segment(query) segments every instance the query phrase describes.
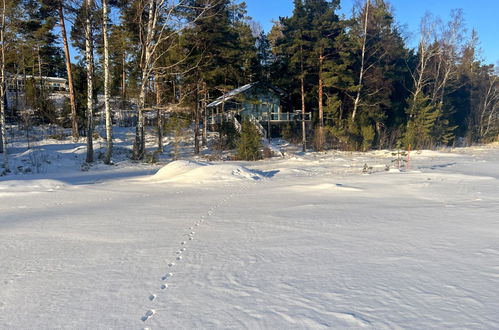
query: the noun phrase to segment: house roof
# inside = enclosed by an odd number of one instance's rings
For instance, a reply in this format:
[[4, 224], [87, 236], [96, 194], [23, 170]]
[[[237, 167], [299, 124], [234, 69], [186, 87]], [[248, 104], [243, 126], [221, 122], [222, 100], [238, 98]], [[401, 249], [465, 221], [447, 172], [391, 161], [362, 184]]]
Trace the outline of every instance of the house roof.
[[251, 83], [249, 84], [248, 84], [232, 90], [225, 94], [219, 97], [215, 100], [206, 106], [209, 107], [214, 107], [219, 105], [226, 101], [231, 99], [237, 95], [249, 89], [257, 83]]
[[[36, 75], [24, 75], [16, 74], [16, 75], [9, 73], [7, 73], [7, 76], [12, 79], [14, 77], [19, 80], [26, 78], [27, 79], [33, 79], [37, 80], [40, 79], [40, 76]], [[43, 76], [42, 76], [41, 79], [50, 82], [68, 83], [66, 78], [57, 77]]]
[[[215, 100], [206, 106], [209, 107], [215, 107], [233, 98], [239, 94], [247, 90], [260, 83], [261, 82], [254, 82], [249, 84], [248, 84], [232, 90], [225, 94], [219, 97]], [[267, 87], [269, 87], [275, 92], [282, 95], [285, 94], [282, 90], [274, 86], [270, 85]]]

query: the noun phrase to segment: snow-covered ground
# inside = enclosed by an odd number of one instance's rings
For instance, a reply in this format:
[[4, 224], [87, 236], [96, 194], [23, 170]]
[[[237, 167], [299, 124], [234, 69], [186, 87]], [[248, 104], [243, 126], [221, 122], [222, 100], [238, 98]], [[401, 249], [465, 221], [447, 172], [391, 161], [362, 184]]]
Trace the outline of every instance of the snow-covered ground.
[[[255, 162], [206, 162], [201, 159], [181, 160], [163, 166], [123, 162], [113, 166], [97, 165], [84, 172], [78, 167], [85, 152], [81, 145], [55, 143], [46, 146], [40, 160], [44, 169], [30, 174], [11, 174], [0, 178], [0, 329], [177, 329], [181, 328], [266, 329], [395, 329], [499, 329], [499, 145], [412, 153], [410, 169], [384, 171], [394, 158], [390, 152], [350, 153], [346, 152], [300, 153], [287, 146], [285, 157]], [[23, 158], [20, 146], [15, 157]]]

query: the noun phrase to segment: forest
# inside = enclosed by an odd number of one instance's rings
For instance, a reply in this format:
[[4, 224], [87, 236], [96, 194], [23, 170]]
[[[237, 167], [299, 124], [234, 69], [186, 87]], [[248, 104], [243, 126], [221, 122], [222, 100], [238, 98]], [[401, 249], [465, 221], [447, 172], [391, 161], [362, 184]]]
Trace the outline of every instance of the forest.
[[[320, 151], [330, 149], [363, 151], [385, 148], [424, 149], [450, 145], [459, 146], [496, 141], [499, 136], [499, 113], [498, 68], [481, 59], [479, 35], [467, 27], [462, 10], [452, 10], [449, 21], [443, 21], [429, 13], [421, 18], [417, 47], [410, 47], [403, 29], [394, 16], [390, 3], [385, 0], [365, 0], [357, 2], [349, 18], [339, 14], [340, 0], [295, 0], [292, 15], [278, 18], [268, 33], [248, 15], [244, 1], [221, 0], [0, 0], [0, 118], [1, 136], [0, 151], [3, 155], [4, 168], [8, 166], [9, 142], [8, 127], [52, 124], [68, 130], [74, 140], [85, 139], [87, 147], [86, 162], [94, 162], [93, 144], [96, 114], [102, 112], [106, 128], [106, 163], [112, 163], [114, 113], [118, 107], [134, 113], [134, 135], [132, 159], [141, 160], [146, 156], [145, 130], [156, 129], [161, 147], [162, 127], [180, 118], [192, 127], [194, 154], [198, 154], [207, 141], [206, 105], [230, 90], [257, 81], [272, 84], [287, 93], [283, 103], [287, 111], [313, 114], [311, 119], [287, 123], [281, 130], [282, 136], [308, 150]], [[68, 94], [59, 108], [50, 96], [50, 91], [43, 82], [47, 77], [67, 78]], [[17, 97], [20, 92], [26, 101], [7, 107], [9, 89]], [[155, 123], [147, 119], [150, 112], [157, 112]], [[232, 129], [219, 125], [220, 135]]]

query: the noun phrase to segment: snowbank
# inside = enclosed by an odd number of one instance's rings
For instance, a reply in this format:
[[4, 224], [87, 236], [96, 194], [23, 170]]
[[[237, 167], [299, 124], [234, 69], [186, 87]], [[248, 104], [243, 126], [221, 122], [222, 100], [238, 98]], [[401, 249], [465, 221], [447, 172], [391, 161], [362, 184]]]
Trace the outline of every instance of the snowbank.
[[191, 161], [180, 160], [169, 163], [158, 171], [151, 179], [152, 181], [161, 182], [193, 183], [200, 182], [223, 181], [250, 180], [258, 180], [262, 178], [261, 175], [243, 166], [232, 164], [214, 164]]
[[45, 192], [49, 192], [61, 189], [67, 186], [62, 182], [57, 180], [45, 179], [40, 179], [38, 180], [16, 180], [0, 181], [0, 196], [3, 195], [19, 194]]
[[186, 160], [177, 160], [179, 161], [174, 161], [161, 168], [157, 173], [152, 176], [152, 179], [156, 181], [164, 181], [169, 180], [186, 173], [190, 171], [207, 165], [199, 162], [190, 161]]

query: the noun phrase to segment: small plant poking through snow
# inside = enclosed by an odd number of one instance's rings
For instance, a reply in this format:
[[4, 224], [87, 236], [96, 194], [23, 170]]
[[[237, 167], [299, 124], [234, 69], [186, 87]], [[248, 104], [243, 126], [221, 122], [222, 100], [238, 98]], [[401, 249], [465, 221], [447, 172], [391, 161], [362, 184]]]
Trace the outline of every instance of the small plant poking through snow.
[[29, 161], [34, 172], [37, 173], [42, 173], [44, 172], [44, 168], [46, 164], [50, 164], [47, 153], [46, 153], [42, 151], [34, 151], [29, 154]]
[[407, 152], [403, 150], [401, 150], [400, 143], [397, 143], [397, 150], [396, 152], [392, 152], [392, 156], [396, 156], [396, 158], [392, 160], [392, 163], [395, 163], [398, 169], [405, 167], [405, 163], [407, 162], [406, 158], [407, 156]]
[[373, 167], [372, 166], [368, 166], [366, 162], [363, 167], [362, 173], [365, 174], [371, 174], [373, 169]]
[[188, 119], [184, 118], [177, 114], [174, 114], [168, 119], [165, 125], [165, 131], [172, 135], [172, 140], [173, 148], [171, 152], [171, 157], [172, 155], [173, 160], [177, 160], [180, 156], [180, 145], [184, 136], [185, 136], [189, 123]]

